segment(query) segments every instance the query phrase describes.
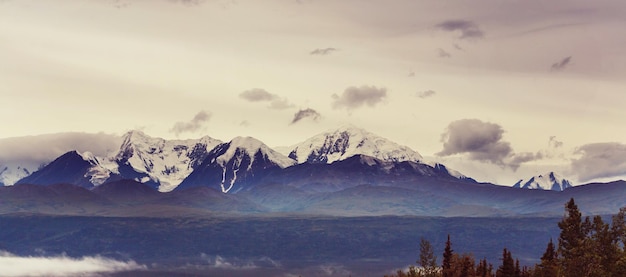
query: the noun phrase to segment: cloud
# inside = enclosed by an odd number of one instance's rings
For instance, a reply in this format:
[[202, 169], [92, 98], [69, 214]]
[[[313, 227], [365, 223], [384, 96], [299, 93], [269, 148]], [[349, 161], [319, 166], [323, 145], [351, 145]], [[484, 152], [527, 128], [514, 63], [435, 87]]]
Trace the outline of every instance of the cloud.
[[205, 1], [203, 0], [169, 0], [169, 2], [176, 3], [178, 3], [189, 6], [197, 6], [203, 3]]
[[463, 51], [464, 50], [461, 46], [457, 44], [453, 44], [454, 48], [458, 50]]
[[387, 98], [387, 92], [386, 88], [378, 88], [374, 86], [366, 86], [356, 87], [352, 86], [347, 88], [346, 89], [341, 96], [335, 94], [331, 95], [334, 100], [333, 104], [332, 104], [335, 109], [341, 108], [345, 108], [349, 110], [361, 107], [365, 105], [373, 107]]
[[282, 267], [281, 263], [273, 260], [268, 257], [263, 257], [244, 260], [233, 258], [228, 259], [221, 256], [220, 255], [212, 256], [202, 253], [201, 254], [201, 259], [205, 260], [211, 268], [225, 269], [234, 270], [246, 270], [255, 269], [260, 267], [267, 268], [278, 268]]
[[295, 105], [289, 102], [287, 98], [281, 98], [277, 95], [270, 93], [263, 89], [257, 88], [252, 88], [254, 89], [247, 90], [239, 94], [239, 97], [251, 102], [270, 102], [268, 108], [273, 109], [279, 110], [291, 108], [295, 106]]
[[428, 90], [424, 91], [416, 92], [415, 95], [420, 98], [427, 98], [435, 95], [436, 93], [435, 91], [431, 90]]
[[478, 25], [471, 21], [465, 20], [446, 20], [434, 26], [441, 30], [449, 32], [460, 32], [459, 39], [463, 39], [482, 38], [484, 37], [484, 33], [478, 26]]
[[173, 127], [169, 130], [177, 136], [182, 133], [187, 132], [194, 132], [199, 130], [205, 122], [207, 122], [211, 117], [211, 113], [205, 111], [201, 111], [196, 114], [192, 120], [187, 122], [179, 122], [175, 123]]
[[411, 70], [407, 75], [407, 77], [415, 77], [415, 72]]
[[98, 156], [105, 156], [110, 153], [118, 150], [122, 142], [121, 137], [113, 134], [97, 133], [93, 134], [87, 133], [70, 132], [66, 133], [61, 133], [0, 139], [0, 164], [7, 163], [38, 165], [49, 162], [61, 155], [69, 151], [74, 150], [81, 152], [89, 151]]
[[564, 58], [560, 61], [552, 64], [551, 69], [553, 71], [560, 71], [564, 69], [570, 64], [572, 57], [573, 56], [569, 56]]
[[503, 128], [497, 124], [481, 121], [477, 119], [462, 119], [450, 123], [442, 137], [444, 149], [435, 155], [442, 156], [448, 156], [458, 154], [468, 154], [470, 159], [478, 161], [492, 163], [504, 167], [508, 167], [515, 171], [523, 163], [543, 158], [542, 153], [514, 153], [510, 143], [502, 140], [502, 136], [504, 132]]
[[614, 142], [608, 142], [606, 143], [594, 143], [581, 146], [576, 149], [575, 154], [580, 154], [579, 158], [572, 160], [571, 168], [578, 176], [579, 182], [584, 182], [599, 178], [606, 178], [617, 177], [626, 175], [626, 144]]
[[438, 57], [443, 58], [447, 58], [451, 57], [451, 54], [447, 52], [443, 49], [442, 48], [438, 48]]
[[548, 144], [550, 148], [559, 148], [563, 146], [563, 142], [556, 139], [556, 136], [550, 136]]
[[239, 97], [251, 102], [271, 101], [277, 98], [277, 96], [266, 91], [266, 90], [258, 88], [252, 88], [254, 89], [247, 90], [239, 94]]
[[328, 55], [336, 51], [338, 51], [338, 49], [330, 47], [331, 48], [319, 48], [315, 49], [308, 54], [312, 55]]
[[290, 124], [294, 124], [305, 118], [310, 118], [315, 121], [317, 121], [321, 116], [321, 114], [315, 110], [310, 108], [306, 108], [308, 109], [300, 110], [294, 114], [294, 118]]
[[544, 158], [544, 155], [540, 152], [535, 153], [529, 152], [525, 152], [521, 153], [516, 153], [509, 156], [506, 161], [507, 166], [511, 167], [514, 171], [518, 169], [521, 164], [532, 161], [539, 160]]
[[1, 276], [84, 276], [88, 274], [105, 273], [109, 273], [136, 270], [146, 270], [147, 266], [138, 264], [133, 261], [120, 261], [98, 256], [87, 256], [79, 258], [73, 258], [65, 256], [49, 257], [30, 256], [26, 257], [20, 257], [4, 251], [0, 251], [0, 268], [2, 268]]
[[276, 99], [272, 101], [268, 107], [268, 108], [278, 110], [286, 109], [295, 107], [295, 105], [290, 103], [286, 98], [281, 98], [283, 99]]

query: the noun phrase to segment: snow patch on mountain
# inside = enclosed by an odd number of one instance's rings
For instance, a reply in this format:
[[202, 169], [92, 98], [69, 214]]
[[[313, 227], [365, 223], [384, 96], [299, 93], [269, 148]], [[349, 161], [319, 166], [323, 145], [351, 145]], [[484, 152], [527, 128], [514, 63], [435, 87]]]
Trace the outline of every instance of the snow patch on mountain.
[[136, 172], [145, 174], [149, 177], [137, 181], [146, 182], [150, 180], [160, 183], [159, 191], [166, 192], [173, 190], [177, 186], [192, 172], [195, 166], [199, 165], [209, 152], [222, 141], [206, 136], [199, 139], [177, 140], [167, 140], [160, 138], [151, 137], [137, 130], [126, 133], [123, 137], [123, 142], [118, 153], [114, 159], [119, 164], [130, 165]]
[[93, 166], [85, 173], [84, 177], [87, 177], [91, 183], [95, 186], [101, 185], [105, 182], [110, 178], [112, 174], [119, 174], [118, 168], [118, 164], [112, 158], [108, 157], [98, 157], [89, 151], [81, 152], [77, 152], [85, 161], [89, 162]]
[[325, 163], [329, 164], [338, 161], [344, 160], [355, 155], [364, 155], [373, 157], [383, 161], [397, 162], [408, 161], [419, 162], [424, 158], [417, 152], [406, 146], [403, 146], [384, 138], [359, 128], [351, 126], [345, 126], [336, 130], [323, 133], [310, 138], [299, 144], [292, 146], [288, 156], [300, 163]]
[[562, 191], [568, 188], [572, 187], [571, 183], [565, 179], [561, 176], [553, 172], [550, 172], [545, 174], [534, 176], [526, 180], [522, 179], [512, 186], [515, 188], [530, 189]]

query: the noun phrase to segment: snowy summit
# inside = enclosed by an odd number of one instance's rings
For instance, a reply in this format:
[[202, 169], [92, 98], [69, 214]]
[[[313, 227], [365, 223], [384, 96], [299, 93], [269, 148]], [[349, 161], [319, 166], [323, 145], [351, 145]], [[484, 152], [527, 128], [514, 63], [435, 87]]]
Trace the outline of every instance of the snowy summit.
[[568, 188], [573, 187], [570, 182], [559, 175], [553, 172], [548, 172], [550, 173], [534, 176], [527, 180], [519, 180], [515, 185], [514, 183], [513, 188], [532, 189], [562, 191]]
[[343, 160], [356, 155], [364, 155], [376, 158], [383, 161], [392, 162], [398, 162], [409, 161], [418, 162], [423, 160], [423, 157], [417, 152], [406, 146], [403, 146], [384, 138], [359, 128], [351, 126], [346, 126], [336, 130], [323, 133], [310, 138], [303, 142], [291, 147], [288, 156], [300, 163], [325, 163], [329, 164], [334, 162]]

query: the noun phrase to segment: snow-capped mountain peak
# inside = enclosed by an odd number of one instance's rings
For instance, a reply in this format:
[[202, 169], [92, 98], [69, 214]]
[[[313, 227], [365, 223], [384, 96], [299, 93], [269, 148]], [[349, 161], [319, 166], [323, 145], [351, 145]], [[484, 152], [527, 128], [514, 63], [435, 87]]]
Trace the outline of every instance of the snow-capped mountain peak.
[[235, 193], [251, 185], [258, 179], [272, 171], [282, 169], [294, 165], [295, 161], [270, 148], [262, 142], [252, 137], [237, 137], [228, 142], [220, 144], [210, 151], [205, 159], [199, 167], [191, 173], [178, 188], [181, 189], [198, 186], [209, 186], [219, 188], [224, 193]]
[[523, 179], [518, 181], [517, 183], [513, 185], [514, 188], [533, 189], [547, 190], [562, 191], [568, 188], [572, 187], [571, 183], [565, 179], [561, 176], [553, 172], [548, 173], [534, 176], [526, 180]]
[[280, 168], [285, 168], [295, 164], [295, 161], [285, 156], [270, 148], [262, 142], [252, 137], [234, 137], [228, 144], [227, 142], [228, 147], [225, 153], [216, 158], [216, 162], [222, 166], [223, 166], [235, 156], [238, 150], [247, 153], [251, 160], [249, 167], [251, 167], [254, 162], [255, 155], [259, 151], [270, 160], [277, 164]]
[[167, 140], [160, 138], [151, 137], [138, 130], [134, 130], [126, 133], [123, 137], [123, 142], [118, 153], [114, 158], [118, 164], [130, 166], [136, 173], [143, 174], [148, 178], [140, 181], [152, 181], [160, 184], [158, 189], [163, 192], [171, 191], [182, 182], [182, 180], [190, 174], [194, 167], [200, 164], [211, 150], [216, 146], [222, 142], [207, 136], [198, 139], [176, 140]]
[[299, 144], [292, 146], [288, 156], [300, 163], [308, 162], [311, 163], [332, 163], [336, 161], [344, 160], [355, 155], [364, 155], [373, 157], [383, 161], [397, 162], [408, 161], [418, 162], [424, 158], [418, 153], [406, 146], [403, 146], [367, 131], [353, 126], [344, 126], [336, 130], [323, 133], [310, 138]]

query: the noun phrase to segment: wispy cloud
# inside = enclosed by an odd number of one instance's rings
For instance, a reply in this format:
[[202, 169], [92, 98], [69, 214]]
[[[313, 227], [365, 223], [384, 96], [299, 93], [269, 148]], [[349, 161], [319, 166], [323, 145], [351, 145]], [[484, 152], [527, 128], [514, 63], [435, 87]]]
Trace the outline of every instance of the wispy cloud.
[[202, 253], [201, 255], [201, 259], [205, 260], [209, 266], [209, 267], [213, 268], [233, 270], [246, 270], [253, 269], [261, 267], [266, 268], [280, 268], [282, 265], [278, 262], [268, 257], [264, 257], [248, 259], [244, 260], [233, 258], [228, 259], [219, 255], [212, 256]]
[[450, 58], [451, 56], [451, 54], [443, 49], [442, 48], [438, 48], [437, 50], [438, 52], [438, 57], [443, 58]]
[[306, 118], [310, 118], [314, 121], [317, 121], [321, 116], [321, 114], [315, 110], [310, 108], [306, 108], [308, 109], [300, 110], [294, 114], [294, 117], [291, 123], [292, 124], [294, 124]]
[[560, 71], [564, 69], [571, 63], [572, 57], [573, 56], [569, 56], [564, 58], [558, 62], [552, 64], [551, 69], [553, 71]]
[[550, 136], [548, 144], [550, 148], [559, 148], [563, 146], [563, 142], [558, 140], [556, 136]]
[[460, 33], [458, 37], [460, 39], [476, 39], [484, 37], [484, 32], [479, 28], [477, 24], [471, 21], [465, 20], [447, 20], [435, 25], [434, 27], [444, 31], [451, 32], [458, 32]]
[[84, 276], [89, 274], [121, 272], [135, 270], [144, 270], [148, 268], [144, 265], [140, 265], [133, 261], [120, 261], [98, 256], [87, 256], [79, 258], [73, 258], [65, 256], [48, 257], [38, 256], [30, 256], [24, 257], [16, 256], [8, 252], [0, 251], [0, 267], [2, 271], [0, 275], [9, 277], [16, 276]]
[[170, 130], [173, 133], [177, 136], [182, 133], [189, 132], [194, 132], [200, 130], [204, 123], [211, 119], [211, 113], [204, 111], [199, 111], [190, 121], [184, 122], [176, 122]]
[[247, 90], [239, 94], [239, 97], [246, 100], [250, 102], [270, 102], [268, 108], [280, 110], [283, 109], [293, 108], [295, 105], [289, 102], [287, 98], [282, 98], [263, 89], [259, 88], [252, 88], [254, 89]]
[[378, 88], [374, 86], [366, 86], [356, 87], [348, 87], [341, 95], [333, 94], [332, 97], [334, 100], [333, 104], [332, 104], [335, 109], [345, 108], [349, 110], [366, 106], [373, 107], [381, 102], [386, 99], [387, 95], [387, 88]]
[[330, 47], [328, 48], [319, 48], [315, 49], [308, 54], [312, 55], [328, 55], [336, 51], [338, 51], [338, 49]]
[[415, 93], [415, 97], [416, 96], [420, 98], [427, 98], [435, 95], [437, 93], [433, 90], [428, 90], [424, 91], [419, 91]]

